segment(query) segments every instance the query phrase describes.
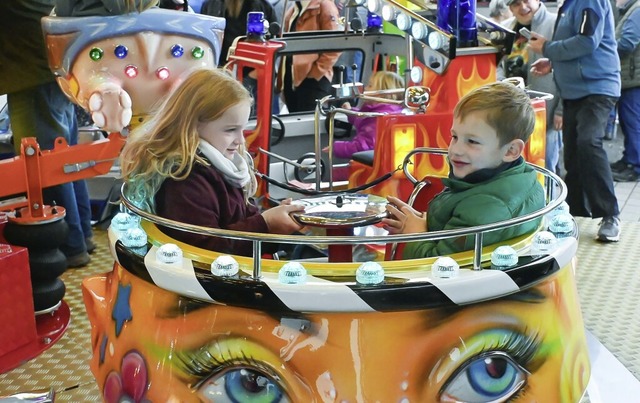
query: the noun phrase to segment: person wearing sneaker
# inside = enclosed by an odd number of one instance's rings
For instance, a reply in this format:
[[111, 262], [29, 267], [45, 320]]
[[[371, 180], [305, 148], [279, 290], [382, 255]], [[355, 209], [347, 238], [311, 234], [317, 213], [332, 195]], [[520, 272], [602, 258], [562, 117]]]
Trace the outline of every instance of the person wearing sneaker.
[[563, 104], [563, 126], [564, 158], [566, 173], [565, 180], [568, 190], [567, 200], [571, 215], [596, 218], [602, 218], [596, 239], [603, 242], [618, 241], [620, 236], [619, 209], [614, 189], [612, 174], [603, 142], [608, 118], [621, 92], [620, 64], [617, 49], [613, 8], [610, 1], [598, 0], [565, 0], [558, 9], [558, 17], [552, 39], [548, 39], [536, 32], [531, 32], [530, 49], [545, 56], [532, 64], [531, 73], [535, 75], [546, 75], [553, 71]]
[[624, 147], [623, 156], [621, 160], [611, 165], [614, 180], [620, 182], [634, 182], [639, 179], [640, 169], [640, 120], [637, 115], [640, 108], [640, 70], [636, 67], [640, 65], [640, 0], [616, 0], [616, 5], [620, 13], [620, 18], [617, 24], [616, 31], [617, 48], [621, 64], [621, 81], [622, 89], [621, 96], [618, 102], [618, 116], [620, 125], [624, 135]]
[[[46, 47], [43, 37], [40, 19], [51, 14], [56, 0], [16, 0], [11, 2], [0, 1], [0, 23], [4, 31], [0, 38], [0, 94], [6, 94], [15, 152], [19, 156], [22, 138], [35, 136], [42, 151], [54, 148], [56, 138], [63, 137], [71, 147], [78, 143], [78, 129], [74, 106], [61, 89], [48, 65]], [[65, 220], [69, 228], [69, 234], [66, 241], [59, 248], [68, 257], [68, 267], [80, 267], [89, 263], [90, 259], [86, 249], [85, 239], [91, 236], [90, 219], [90, 202], [86, 182], [81, 180], [57, 185], [43, 190], [43, 197], [46, 204], [63, 206], [66, 211]], [[89, 227], [85, 228], [87, 222]]]

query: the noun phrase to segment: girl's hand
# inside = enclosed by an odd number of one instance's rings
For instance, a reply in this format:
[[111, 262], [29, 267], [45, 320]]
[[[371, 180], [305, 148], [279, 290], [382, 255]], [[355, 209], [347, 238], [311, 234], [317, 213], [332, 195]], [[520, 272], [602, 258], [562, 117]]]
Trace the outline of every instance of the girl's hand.
[[427, 232], [426, 218], [426, 213], [419, 212], [409, 205], [396, 197], [390, 196], [388, 198], [389, 203], [386, 208], [390, 216], [382, 220], [383, 227], [392, 234], [397, 234], [401, 233], [406, 234], [412, 233]]
[[344, 109], [350, 109], [352, 108], [350, 103], [348, 102], [344, 102], [346, 103], [343, 103], [341, 107]]
[[290, 198], [282, 201], [280, 205], [267, 210], [262, 213], [262, 215], [269, 229], [269, 233], [280, 234], [290, 234], [301, 229], [303, 227], [297, 221], [292, 218], [290, 214], [296, 212], [304, 211], [304, 205], [292, 204]]

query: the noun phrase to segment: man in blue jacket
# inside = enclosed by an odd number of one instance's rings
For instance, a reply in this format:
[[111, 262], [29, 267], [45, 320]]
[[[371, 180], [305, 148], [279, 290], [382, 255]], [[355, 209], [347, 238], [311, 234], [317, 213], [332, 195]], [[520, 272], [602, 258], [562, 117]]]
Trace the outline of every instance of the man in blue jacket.
[[616, 4], [620, 12], [620, 17], [616, 29], [616, 36], [621, 64], [621, 74], [622, 92], [618, 104], [618, 114], [620, 125], [624, 134], [624, 150], [621, 160], [611, 164], [614, 181], [623, 182], [627, 181], [636, 182], [640, 177], [640, 119], [637, 114], [640, 109], [640, 0], [617, 0]]
[[602, 217], [597, 236], [598, 241], [609, 242], [618, 241], [620, 236], [619, 210], [613, 186], [612, 174], [603, 144], [607, 120], [610, 112], [621, 93], [620, 64], [617, 49], [612, 8], [609, 0], [566, 0], [559, 8], [553, 40], [549, 40], [537, 33], [533, 33], [529, 45], [533, 51], [545, 56], [532, 64], [531, 73], [535, 75], [546, 75], [552, 71], [563, 102], [563, 128], [564, 156], [566, 175], [565, 179], [568, 189], [567, 201], [572, 215], [590, 217]]

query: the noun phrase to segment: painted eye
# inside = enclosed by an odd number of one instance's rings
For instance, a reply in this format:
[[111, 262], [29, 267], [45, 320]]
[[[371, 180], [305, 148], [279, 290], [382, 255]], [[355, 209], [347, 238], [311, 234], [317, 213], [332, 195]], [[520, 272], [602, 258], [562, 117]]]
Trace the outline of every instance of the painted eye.
[[527, 380], [528, 372], [513, 360], [509, 355], [502, 352], [489, 352], [473, 358], [458, 370], [446, 384], [442, 391], [440, 402], [478, 402], [482, 401], [505, 402], [523, 388]]
[[226, 403], [227, 402], [284, 403], [289, 403], [290, 401], [283, 391], [281, 386], [272, 376], [268, 375], [257, 369], [249, 368], [233, 368], [223, 373], [212, 377], [204, 381], [199, 388], [199, 392], [205, 401]]

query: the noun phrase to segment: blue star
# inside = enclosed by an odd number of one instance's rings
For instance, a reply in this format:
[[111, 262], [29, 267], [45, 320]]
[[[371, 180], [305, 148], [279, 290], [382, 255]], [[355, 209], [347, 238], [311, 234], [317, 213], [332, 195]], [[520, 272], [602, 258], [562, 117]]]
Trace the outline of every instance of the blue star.
[[116, 300], [116, 302], [113, 307], [112, 316], [116, 323], [116, 336], [119, 336], [120, 333], [124, 324], [124, 322], [132, 320], [132, 315], [129, 303], [129, 301], [131, 290], [131, 285], [122, 285], [120, 282], [118, 285], [118, 290]]

